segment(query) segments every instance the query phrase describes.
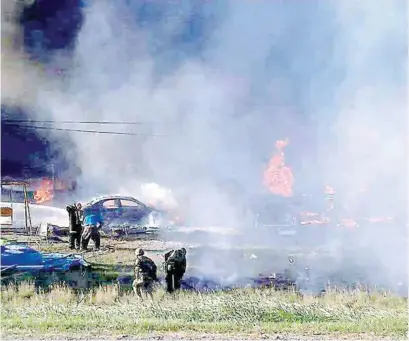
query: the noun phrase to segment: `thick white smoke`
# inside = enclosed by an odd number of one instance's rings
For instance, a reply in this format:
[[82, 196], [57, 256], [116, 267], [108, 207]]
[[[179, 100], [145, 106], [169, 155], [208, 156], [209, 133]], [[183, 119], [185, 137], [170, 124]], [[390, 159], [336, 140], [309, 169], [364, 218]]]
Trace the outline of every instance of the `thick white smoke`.
[[39, 84], [45, 85], [40, 67], [29, 62], [27, 57], [24, 53], [22, 47], [23, 40], [21, 27], [18, 24], [18, 18], [24, 6], [24, 1], [5, 0], [1, 2], [1, 98], [2, 104], [31, 106], [34, 103]]
[[[152, 124], [119, 126], [73, 125], [66, 128], [131, 132], [141, 136], [126, 136], [73, 133], [69, 136], [76, 144], [79, 155], [71, 160], [82, 169], [81, 185], [91, 194], [118, 192], [123, 187], [139, 196], [141, 183], [153, 181], [169, 187], [185, 201], [193, 218], [204, 224], [235, 225], [242, 219], [230, 197], [217, 185], [224, 180], [236, 180], [248, 194], [262, 191], [262, 172], [277, 140], [288, 137], [296, 156], [292, 158], [298, 189], [307, 188], [322, 179], [337, 189], [343, 189], [352, 212], [368, 207], [393, 208], [397, 198], [403, 198], [406, 185], [405, 159], [406, 147], [405, 97], [406, 33], [405, 3], [401, 1], [362, 1], [358, 2], [294, 3], [271, 1], [252, 2], [235, 0], [226, 2], [223, 6], [215, 2], [191, 2], [183, 7], [179, 2], [167, 2], [161, 10], [166, 19], [142, 29], [124, 4], [110, 1], [94, 1], [86, 10], [85, 24], [79, 34], [76, 49], [67, 78], [42, 85], [38, 93], [37, 110], [39, 117], [62, 120], [148, 122]], [[203, 22], [214, 20], [207, 27], [201, 53], [190, 57], [186, 43], [179, 52], [169, 47], [200, 6]], [[403, 260], [397, 263], [392, 248], [380, 249], [378, 242], [386, 240], [375, 233], [358, 237], [375, 241], [371, 248], [382, 261], [378, 271], [395, 268], [392, 280], [406, 270]], [[353, 193], [359, 187], [370, 189], [375, 187], [377, 195], [364, 203]], [[393, 238], [405, 233], [406, 227], [401, 224], [390, 233]], [[406, 243], [397, 252], [406, 252]], [[56, 57], [55, 64], [65, 62]]]

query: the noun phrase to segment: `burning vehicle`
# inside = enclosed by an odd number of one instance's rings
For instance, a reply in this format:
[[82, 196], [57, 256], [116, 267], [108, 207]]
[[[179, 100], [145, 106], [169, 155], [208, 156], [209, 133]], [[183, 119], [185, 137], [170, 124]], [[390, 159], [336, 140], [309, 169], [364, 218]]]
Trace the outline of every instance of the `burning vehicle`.
[[145, 233], [148, 228], [153, 229], [157, 229], [171, 223], [170, 216], [168, 211], [155, 208], [147, 205], [132, 197], [126, 196], [103, 196], [94, 199], [83, 206], [84, 218], [91, 215], [97, 215], [102, 226], [101, 230], [106, 233], [107, 232], [125, 233], [132, 229]]

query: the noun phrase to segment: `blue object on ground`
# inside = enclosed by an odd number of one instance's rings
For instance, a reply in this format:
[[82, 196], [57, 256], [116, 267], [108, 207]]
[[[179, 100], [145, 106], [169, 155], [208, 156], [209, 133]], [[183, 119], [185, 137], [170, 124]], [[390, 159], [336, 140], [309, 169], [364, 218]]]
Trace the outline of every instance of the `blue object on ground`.
[[42, 255], [38, 252], [24, 245], [20, 244], [6, 244], [1, 246], [1, 263], [2, 269], [4, 266], [19, 265], [24, 265], [26, 266], [31, 265], [37, 265], [41, 264], [42, 260]]
[[84, 267], [86, 268], [90, 266], [80, 255], [67, 255], [59, 253], [41, 253], [23, 244], [10, 243], [8, 244], [1, 245], [1, 268], [2, 272], [6, 270], [21, 271], [32, 273], [39, 271], [58, 271], [65, 272], [80, 267]]

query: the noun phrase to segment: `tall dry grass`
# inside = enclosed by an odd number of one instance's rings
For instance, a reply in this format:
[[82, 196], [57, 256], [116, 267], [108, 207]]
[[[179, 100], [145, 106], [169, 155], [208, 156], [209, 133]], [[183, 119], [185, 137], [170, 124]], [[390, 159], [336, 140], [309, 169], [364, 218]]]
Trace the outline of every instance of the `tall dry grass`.
[[408, 319], [406, 300], [402, 298], [383, 293], [371, 293], [356, 291], [347, 293], [331, 291], [321, 297], [303, 296], [287, 292], [278, 292], [271, 289], [239, 289], [226, 292], [201, 293], [181, 292], [173, 296], [166, 295], [162, 288], [155, 292], [153, 303], [148, 299], [141, 301], [130, 292], [121, 290], [118, 285], [102, 286], [91, 291], [75, 292], [68, 287], [59, 285], [46, 292], [37, 292], [32, 283], [24, 283], [18, 286], [9, 286], [2, 289], [2, 324], [5, 335], [20, 335], [25, 332], [34, 333], [67, 333], [71, 335], [130, 333], [131, 335], [155, 331], [172, 332], [183, 330], [192, 332], [225, 333], [239, 332], [250, 333], [255, 331], [272, 332], [292, 332], [305, 334], [314, 332], [327, 333], [336, 332], [346, 334], [371, 332], [375, 335], [402, 338], [406, 336]]

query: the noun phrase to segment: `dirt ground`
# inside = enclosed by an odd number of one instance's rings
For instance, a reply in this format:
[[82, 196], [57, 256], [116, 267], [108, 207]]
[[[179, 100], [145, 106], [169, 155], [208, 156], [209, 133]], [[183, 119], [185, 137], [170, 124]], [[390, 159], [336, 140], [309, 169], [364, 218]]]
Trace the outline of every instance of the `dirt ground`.
[[175, 248], [186, 247], [187, 251], [188, 265], [187, 274], [196, 273], [198, 268], [202, 273], [217, 274], [229, 276], [233, 275], [254, 276], [282, 271], [289, 265], [289, 256], [301, 259], [305, 258], [305, 252], [298, 250], [288, 250], [284, 252], [262, 246], [240, 245], [224, 245], [208, 243], [199, 243], [199, 238], [190, 238], [194, 242], [190, 244], [170, 238], [166, 241], [152, 237], [127, 238], [126, 240], [121, 240], [106, 238], [101, 239], [101, 250], [97, 252], [92, 250], [93, 246], [90, 241], [90, 252], [83, 252], [68, 249], [68, 237], [60, 237], [60, 242], [49, 241], [37, 236], [20, 236], [9, 234], [3, 234], [2, 238], [22, 242], [39, 251], [46, 252], [71, 253], [82, 254], [88, 262], [93, 263], [115, 265], [132, 265], [135, 260], [134, 250], [138, 248], [144, 249], [147, 255], [157, 263], [163, 262], [163, 255], [168, 251]]

